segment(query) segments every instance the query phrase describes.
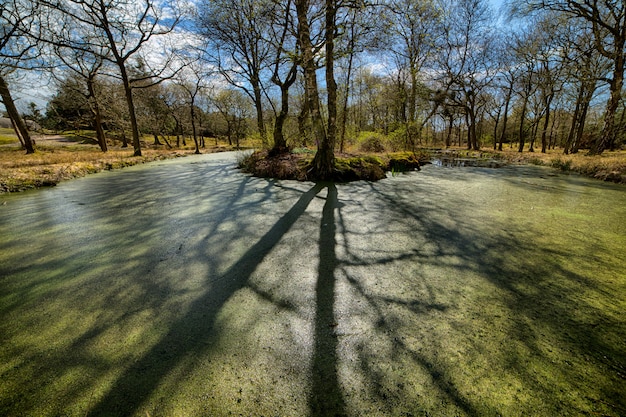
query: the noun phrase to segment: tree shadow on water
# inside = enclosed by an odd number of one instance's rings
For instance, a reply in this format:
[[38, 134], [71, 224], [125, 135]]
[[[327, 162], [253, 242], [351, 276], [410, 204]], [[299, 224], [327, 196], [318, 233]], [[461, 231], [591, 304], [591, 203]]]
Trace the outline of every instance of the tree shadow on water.
[[120, 376], [112, 385], [109, 391], [89, 410], [89, 415], [131, 415], [139, 411], [145, 402], [172, 370], [176, 368], [186, 356], [204, 352], [219, 336], [219, 331], [215, 328], [217, 316], [222, 308], [235, 293], [249, 284], [249, 280], [255, 270], [306, 210], [310, 203], [323, 187], [318, 184], [301, 196], [291, 209], [282, 216], [261, 239], [252, 246], [224, 273], [216, 279], [211, 279], [210, 289], [193, 303], [187, 312], [169, 326], [169, 331], [151, 349]]
[[316, 285], [316, 316], [314, 326], [314, 351], [312, 361], [312, 385], [309, 402], [312, 415], [337, 416], [345, 415], [345, 406], [338, 376], [338, 359], [337, 354], [338, 342], [333, 330], [337, 325], [334, 305], [336, 281], [335, 272], [339, 264], [336, 253], [336, 232], [335, 211], [338, 207], [338, 195], [336, 186], [332, 184], [327, 185], [328, 192], [322, 213], [319, 242], [319, 258], [318, 277]]

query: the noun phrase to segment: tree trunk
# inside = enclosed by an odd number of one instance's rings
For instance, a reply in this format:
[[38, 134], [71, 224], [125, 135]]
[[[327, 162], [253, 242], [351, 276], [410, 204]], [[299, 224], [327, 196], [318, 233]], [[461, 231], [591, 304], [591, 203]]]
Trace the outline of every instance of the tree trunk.
[[195, 122], [195, 101], [193, 95], [191, 98], [190, 114], [192, 130], [193, 138], [195, 146], [195, 154], [200, 154], [199, 145], [197, 137], [197, 134]]
[[352, 68], [353, 64], [354, 52], [353, 53], [355, 41], [354, 24], [351, 24], [351, 32], [349, 44], [348, 57], [348, 65], [346, 77], [346, 83], [344, 93], [344, 99], [342, 105], [342, 115], [340, 129], [340, 145], [339, 149], [340, 153], [344, 153], [344, 148], [348, 111], [348, 107], [350, 88]]
[[91, 102], [91, 110], [93, 114], [97, 140], [102, 152], [107, 152], [108, 149], [104, 132], [102, 125], [102, 117], [96, 95], [94, 84], [94, 78], [95, 74], [90, 74], [87, 80], [87, 84], [90, 102]]
[[334, 168], [334, 148], [336, 140], [337, 128], [337, 86], [334, 74], [334, 38], [336, 30], [336, 0], [326, 0], [325, 32], [326, 40], [325, 46], [326, 58], [326, 66], [325, 70], [327, 91], [327, 103], [328, 121], [326, 137], [321, 143], [313, 162], [313, 166], [316, 177], [325, 180], [332, 179]]
[[524, 148], [525, 142], [525, 131], [524, 127], [526, 115], [528, 98], [524, 96], [522, 108], [520, 116], [519, 137], [519, 143], [518, 152], [522, 153]]
[[624, 82], [624, 54], [623, 50], [624, 46], [624, 42], [622, 38], [621, 46], [616, 44], [615, 60], [613, 76], [610, 83], [610, 97], [608, 101], [604, 117], [604, 124], [602, 133], [590, 151], [589, 155], [599, 155], [606, 149], [614, 146], [616, 138], [616, 133], [615, 116], [621, 100], [621, 93]]
[[305, 97], [302, 101], [302, 107], [299, 113], [297, 118], [298, 122], [298, 131], [302, 142], [302, 146], [306, 147], [308, 142], [307, 138], [309, 134], [309, 127], [307, 126], [307, 122], [309, 119], [310, 114], [308, 108], [308, 100], [305, 93]]
[[124, 63], [119, 63], [118, 65], [120, 69], [125, 95], [126, 100], [129, 113], [129, 117], [131, 125], [132, 141], [134, 149], [134, 156], [141, 156], [142, 154], [141, 150], [140, 137], [134, 102], [133, 98], [132, 89], [126, 69]]
[[[320, 109], [315, 60], [312, 43], [310, 37], [310, 30], [307, 13], [309, 6], [308, 0], [297, 0], [296, 7], [298, 22], [298, 39], [302, 56], [302, 63], [304, 71], [306, 95], [308, 102], [308, 107], [311, 117], [313, 130], [317, 144], [317, 151], [311, 166], [311, 173], [314, 178], [323, 179], [331, 174], [334, 163], [334, 156], [333, 149], [328, 146], [329, 144]], [[328, 4], [332, 0], [327, 0]]]
[[35, 152], [34, 146], [26, 126], [17, 109], [11, 95], [7, 84], [4, 78], [0, 74], [0, 96], [8, 114], [15, 126], [16, 134], [22, 138], [24, 142], [24, 146], [27, 154], [31, 154]]
[[289, 113], [289, 90], [297, 78], [297, 65], [294, 64], [291, 69], [284, 82], [280, 81], [276, 72], [272, 79], [274, 83], [280, 87], [281, 93], [281, 107], [275, 122], [273, 135], [274, 143], [271, 153], [274, 154], [279, 154], [287, 151], [288, 149], [283, 130], [284, 130], [284, 125]]
[[546, 154], [547, 145], [548, 147], [547, 136], [551, 113], [551, 104], [553, 95], [550, 95], [546, 100], [545, 118], [543, 127], [541, 140], [542, 146], [541, 152]]
[[451, 143], [452, 131], [453, 131], [454, 117], [451, 115], [450, 114], [448, 128], [446, 137], [445, 144], [446, 149], [450, 147]]
[[281, 107], [279, 112], [276, 117], [273, 134], [273, 146], [272, 153], [277, 154], [285, 152], [287, 149], [287, 145], [285, 137], [283, 132], [284, 124], [288, 115], [289, 108], [288, 97], [288, 88], [285, 88], [284, 83], [281, 87]]
[[499, 152], [503, 150], [503, 143], [506, 137], [507, 131], [508, 116], [509, 108], [513, 90], [512, 85], [507, 94], [505, 102], [505, 106], [503, 118], [502, 134], [501, 132], [498, 148]]
[[583, 80], [580, 87], [579, 92], [572, 117], [571, 125], [566, 142], [564, 148], [564, 154], [569, 154], [572, 150], [573, 144], [577, 126], [579, 122], [581, 106], [584, 94], [585, 83]]
[[496, 116], [494, 124], [493, 139], [493, 149], [496, 150], [498, 141], [497, 136], [498, 129], [500, 121], [501, 111], [501, 107], [499, 107]]
[[19, 130], [13, 119], [9, 118], [10, 121], [13, 129], [16, 134], [21, 145], [22, 149], [26, 149], [25, 147], [25, 143], [20, 131]]
[[256, 109], [257, 121], [257, 126], [263, 145], [267, 145], [267, 134], [265, 126], [264, 117], [262, 95], [262, 91], [259, 77], [258, 75], [254, 75], [251, 80], [251, 83], [253, 88], [255, 109]]

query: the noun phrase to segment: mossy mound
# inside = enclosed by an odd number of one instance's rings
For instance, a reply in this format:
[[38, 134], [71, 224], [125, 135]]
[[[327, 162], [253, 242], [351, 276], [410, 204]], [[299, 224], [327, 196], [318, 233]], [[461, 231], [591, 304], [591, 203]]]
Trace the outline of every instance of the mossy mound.
[[[412, 153], [406, 152], [389, 155], [372, 155], [340, 156], [335, 158], [334, 174], [332, 180], [337, 182], [366, 181], [376, 181], [386, 178], [386, 171], [395, 173], [419, 170], [421, 165], [431, 157], [425, 153]], [[310, 164], [313, 157], [310, 153], [298, 152], [287, 152], [279, 154], [271, 154], [266, 150], [255, 152], [241, 160], [238, 167], [246, 172], [258, 177], [265, 178], [303, 180], [316, 181], [311, 175]]]
[[343, 158], [336, 158], [335, 166], [337, 174], [336, 181], [342, 182], [346, 182], [362, 180], [369, 181], [377, 181], [386, 177], [385, 169], [385, 165], [380, 158], [373, 156], [366, 155], [366, 156]]
[[[388, 170], [393, 173], [400, 172], [404, 172], [420, 170], [421, 165], [426, 162], [424, 160], [420, 161], [420, 156], [416, 154], [412, 153], [404, 152], [406, 153], [399, 153], [390, 155], [387, 165]], [[429, 155], [428, 160], [431, 159]]]
[[261, 151], [257, 151], [243, 158], [239, 163], [239, 168], [243, 171], [251, 174], [255, 177], [281, 179], [292, 179], [302, 181], [307, 180], [306, 169], [310, 161], [311, 157], [304, 154], [298, 154], [287, 152], [270, 155], [266, 149]]

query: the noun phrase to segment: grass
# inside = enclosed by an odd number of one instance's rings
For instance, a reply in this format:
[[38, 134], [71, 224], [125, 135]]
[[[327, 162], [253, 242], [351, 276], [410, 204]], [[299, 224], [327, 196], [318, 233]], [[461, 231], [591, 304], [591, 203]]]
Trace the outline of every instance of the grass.
[[54, 147], [38, 147], [36, 153], [32, 155], [25, 155], [23, 150], [19, 149], [1, 150], [0, 155], [0, 192], [14, 192], [44, 186], [53, 186], [62, 181], [83, 176], [100, 171], [121, 168], [147, 162], [185, 155], [180, 151], [169, 151], [146, 149], [142, 151], [142, 157], [132, 157], [132, 149], [114, 150], [104, 153], [97, 149], [88, 149], [66, 146], [61, 149]]
[[626, 151], [623, 150], [611, 152], [607, 151], [600, 155], [589, 156], [583, 151], [576, 154], [564, 155], [561, 149], [551, 150], [546, 153], [535, 152], [533, 153], [526, 152], [520, 153], [509, 149], [501, 152], [495, 152], [494, 154], [510, 162], [519, 163], [527, 163], [537, 165], [550, 166], [564, 172], [575, 172], [590, 177], [605, 181], [620, 183], [626, 183]]

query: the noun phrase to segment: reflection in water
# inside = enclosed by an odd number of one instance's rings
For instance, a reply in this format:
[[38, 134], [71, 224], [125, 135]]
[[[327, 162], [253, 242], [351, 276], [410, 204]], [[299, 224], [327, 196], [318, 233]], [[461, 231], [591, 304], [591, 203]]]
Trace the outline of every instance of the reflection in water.
[[500, 168], [506, 165], [505, 162], [493, 159], [460, 158], [449, 158], [442, 157], [430, 160], [432, 164], [439, 167], [473, 167], [496, 168]]

